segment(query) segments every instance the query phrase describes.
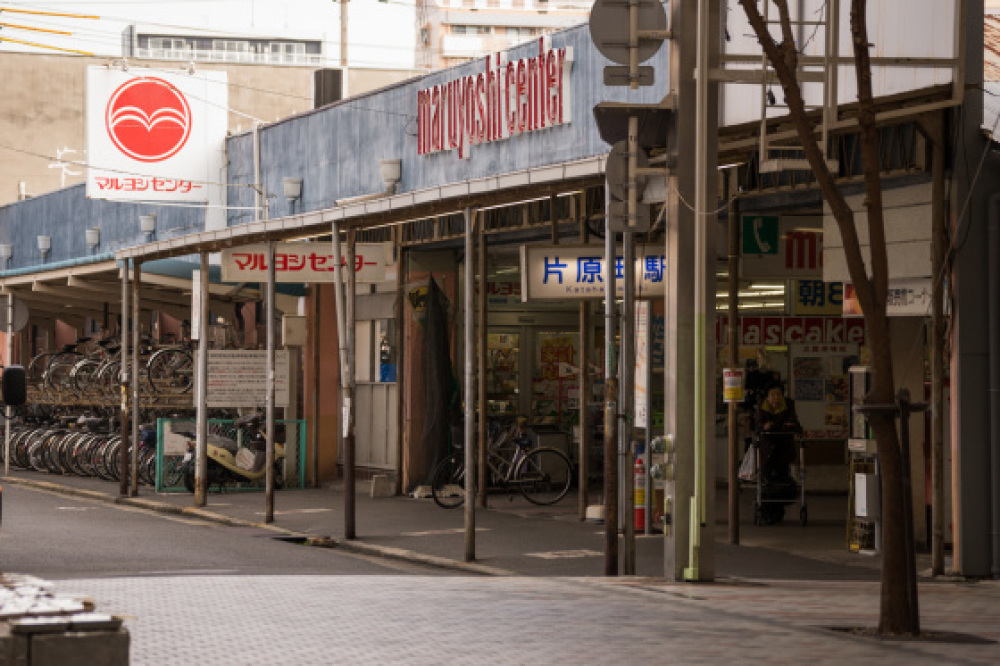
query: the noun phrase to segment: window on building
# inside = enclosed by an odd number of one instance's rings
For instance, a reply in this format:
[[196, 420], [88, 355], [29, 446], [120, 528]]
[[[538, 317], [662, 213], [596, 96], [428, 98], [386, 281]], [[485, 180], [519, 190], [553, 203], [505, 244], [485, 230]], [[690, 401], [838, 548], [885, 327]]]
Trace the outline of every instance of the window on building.
[[249, 42], [244, 40], [220, 40], [216, 39], [211, 41], [213, 50], [222, 54], [224, 60], [245, 60], [251, 52], [251, 47]]
[[469, 26], [461, 25], [451, 25], [451, 34], [460, 35], [464, 35], [468, 33]]
[[305, 44], [276, 42], [268, 44], [268, 49], [271, 56], [271, 61], [276, 62], [293, 63], [301, 61], [305, 55]]
[[161, 37], [150, 37], [147, 42], [149, 50], [159, 52], [153, 55], [156, 57], [181, 57], [190, 54], [191, 46], [187, 40], [181, 38]]

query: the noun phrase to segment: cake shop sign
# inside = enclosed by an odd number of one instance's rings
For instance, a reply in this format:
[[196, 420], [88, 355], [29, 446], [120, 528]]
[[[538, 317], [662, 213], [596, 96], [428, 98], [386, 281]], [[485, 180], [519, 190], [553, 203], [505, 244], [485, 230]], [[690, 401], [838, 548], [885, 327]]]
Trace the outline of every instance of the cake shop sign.
[[468, 158], [471, 146], [502, 140], [517, 135], [569, 123], [571, 118], [570, 73], [573, 57], [572, 47], [551, 48], [547, 37], [538, 40], [539, 52], [537, 56], [507, 63], [506, 54], [486, 56], [485, 71], [418, 91], [418, 154], [424, 155], [457, 149], [460, 158]]

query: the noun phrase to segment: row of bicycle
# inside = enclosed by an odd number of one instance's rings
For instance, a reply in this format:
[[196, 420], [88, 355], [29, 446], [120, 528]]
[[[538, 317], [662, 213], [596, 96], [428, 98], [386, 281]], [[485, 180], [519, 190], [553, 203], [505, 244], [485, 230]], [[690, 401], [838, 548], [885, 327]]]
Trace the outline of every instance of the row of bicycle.
[[[10, 465], [14, 468], [64, 475], [74, 475], [99, 478], [110, 481], [119, 481], [121, 471], [121, 439], [119, 435], [109, 432], [97, 432], [86, 429], [71, 428], [68, 424], [52, 425], [19, 425], [12, 428], [10, 444]], [[153, 438], [141, 437], [138, 452], [138, 478], [141, 483], [152, 486], [156, 484], [157, 453], [154, 433]], [[166, 486], [179, 485], [179, 479], [165, 479], [160, 482]], [[131, 460], [131, 446], [126, 456]], [[0, 447], [0, 458], [4, 448]]]
[[[42, 352], [32, 359], [26, 371], [29, 384], [35, 391], [35, 400], [71, 400], [114, 401], [119, 395], [122, 378], [122, 349], [115, 339], [92, 340], [85, 338], [76, 343], [63, 346], [60, 350]], [[155, 346], [147, 342], [139, 349], [140, 388], [143, 393], [156, 396], [166, 396], [190, 393], [194, 382], [194, 356], [186, 345]]]

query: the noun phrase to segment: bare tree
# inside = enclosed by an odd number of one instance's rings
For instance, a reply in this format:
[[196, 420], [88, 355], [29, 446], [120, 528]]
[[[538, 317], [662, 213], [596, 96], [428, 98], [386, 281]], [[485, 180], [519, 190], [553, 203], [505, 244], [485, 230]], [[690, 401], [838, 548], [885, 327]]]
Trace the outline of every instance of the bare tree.
[[[780, 41], [772, 36], [758, 6], [758, 0], [739, 0], [784, 92], [790, 118], [811, 168], [841, 233], [848, 270], [863, 312], [872, 354], [872, 385], [865, 402], [874, 405], [891, 405], [895, 402], [889, 321], [886, 315], [888, 284], [888, 260], [884, 226], [878, 138], [872, 88], [872, 78], [866, 15], [867, 0], [851, 0], [851, 33], [858, 90], [858, 123], [860, 131], [871, 261], [866, 270], [853, 212], [838, 188], [818, 143], [815, 121], [807, 115], [797, 74], [799, 58], [787, 0], [771, 0], [779, 13]], [[880, 617], [878, 631], [882, 635], [918, 634], [920, 629], [916, 598], [909, 599], [910, 591], [915, 589], [914, 568], [907, 558], [912, 558], [913, 549], [908, 547], [904, 521], [913, 519], [905, 513], [902, 459], [894, 415], [887, 412], [872, 412], [868, 419], [876, 439], [881, 474], [883, 534]]]

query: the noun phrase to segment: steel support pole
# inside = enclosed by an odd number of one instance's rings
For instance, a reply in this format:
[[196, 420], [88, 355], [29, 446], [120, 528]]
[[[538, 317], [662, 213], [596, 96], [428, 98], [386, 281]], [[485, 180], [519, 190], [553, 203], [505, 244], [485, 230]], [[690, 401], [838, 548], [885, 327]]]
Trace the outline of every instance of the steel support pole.
[[604, 517], [605, 531], [604, 574], [609, 577], [618, 575], [618, 393], [616, 338], [617, 329], [615, 276], [616, 250], [615, 235], [610, 228], [610, 192], [606, 186], [605, 197], [605, 350], [604, 440]]
[[196, 417], [195, 507], [203, 507], [207, 504], [208, 472], [207, 439], [208, 435], [207, 379], [208, 357], [208, 346], [209, 262], [208, 252], [201, 252], [200, 259], [198, 294], [198, 311], [199, 315], [197, 324], [198, 348], [197, 352]]
[[345, 310], [346, 320], [346, 336], [348, 352], [348, 383], [351, 397], [350, 436], [345, 440], [344, 457], [345, 513], [345, 533], [350, 535], [346, 538], [355, 538], [356, 528], [356, 405], [353, 399], [356, 395], [356, 339], [356, 292], [355, 269], [355, 229], [351, 228], [347, 231], [348, 250], [347, 259], [346, 304]]
[[475, 414], [473, 398], [475, 388], [474, 371], [475, 334], [474, 321], [474, 241], [473, 237], [475, 221], [474, 212], [467, 207], [464, 211], [465, 224], [464, 289], [463, 297], [464, 325], [464, 439], [465, 491], [464, 512], [465, 546], [464, 558], [467, 563], [476, 560], [475, 544], [475, 484], [469, 481], [476, 478], [475, 433]]
[[[589, 411], [588, 407], [591, 397], [591, 385], [588, 372], [589, 358], [592, 346], [592, 328], [590, 322], [591, 307], [588, 301], [582, 300], [579, 305], [579, 320], [580, 342], [579, 413], [578, 426], [580, 430], [580, 439], [578, 453], [578, 517], [580, 521], [586, 520], [589, 501], [589, 456], [591, 440]], [[578, 210], [581, 243], [589, 243], [589, 235], [587, 223], [586, 193], [582, 192], [579, 199]]]
[[706, 458], [707, 454], [706, 343], [708, 313], [706, 309], [707, 275], [707, 226], [709, 222], [706, 209], [708, 198], [707, 167], [708, 153], [709, 21], [708, 0], [699, 0], [697, 16], [696, 89], [695, 211], [694, 248], [695, 252], [694, 321], [694, 456], [693, 493], [690, 499], [690, 538], [688, 564], [684, 572], [685, 580], [700, 581], [701, 542], [702, 528], [706, 520]]
[[488, 342], [488, 307], [486, 295], [487, 283], [487, 268], [486, 237], [484, 232], [485, 222], [482, 216], [479, 216], [479, 224], [475, 225], [476, 233], [476, 261], [478, 273], [477, 314], [478, 329], [475, 338], [478, 342], [476, 356], [479, 381], [477, 386], [478, 420], [477, 474], [478, 500], [481, 508], [488, 508], [488, 498], [486, 476], [486, 449], [488, 436], [487, 405], [486, 358]]
[[933, 121], [932, 174], [932, 305], [931, 328], [931, 490], [932, 494], [931, 557], [932, 575], [939, 576], [945, 573], [944, 537], [945, 515], [944, 485], [945, 481], [944, 458], [944, 395], [943, 391], [945, 328], [943, 309], [945, 250], [948, 242], [946, 236], [945, 181], [945, 112], [939, 112]]
[[355, 536], [354, 530], [353, 500], [346, 485], [348, 440], [353, 436], [353, 410], [351, 388], [349, 377], [350, 368], [348, 357], [347, 319], [345, 309], [343, 265], [344, 261], [341, 244], [339, 222], [333, 221], [332, 228], [333, 250], [334, 255], [335, 301], [338, 335], [339, 359], [339, 371], [341, 383], [341, 405], [340, 424], [341, 450], [345, 463], [345, 516], [344, 537], [352, 540]]
[[397, 258], [396, 302], [394, 308], [395, 317], [397, 322], [395, 343], [396, 380], [397, 402], [396, 406], [396, 433], [395, 494], [400, 496], [403, 492], [404, 421], [405, 415], [405, 407], [402, 399], [404, 383], [404, 375], [403, 352], [405, 340], [405, 322], [404, 291], [407, 272], [408, 253], [404, 252], [402, 244], [402, 227], [396, 225], [394, 229]]
[[311, 329], [312, 333], [311, 366], [311, 395], [310, 402], [312, 421], [310, 456], [309, 455], [312, 484], [313, 487], [319, 487], [319, 448], [320, 438], [319, 397], [321, 384], [320, 379], [320, 352], [321, 348], [320, 335], [320, 283], [312, 283], [312, 288]]
[[266, 270], [267, 274], [266, 289], [266, 361], [265, 374], [266, 378], [265, 395], [265, 466], [265, 525], [274, 522], [274, 514], [275, 418], [275, 345], [276, 341], [275, 320], [276, 313], [275, 304], [275, 242], [270, 240], [267, 244]]
[[[7, 328], [6, 363], [8, 366], [13, 364], [13, 342], [14, 296], [12, 292], [9, 292], [6, 299], [7, 311]], [[4, 457], [4, 475], [9, 475], [11, 423], [13, 414], [11, 405], [6, 405], [5, 410]]]
[[[126, 259], [122, 265], [122, 283], [120, 329], [119, 335], [121, 348], [119, 372], [121, 384], [120, 404], [120, 439], [123, 443], [128, 441], [130, 429], [130, 371], [129, 358], [130, 354], [129, 319], [130, 282], [129, 278], [130, 270], [130, 260]], [[128, 490], [128, 478], [124, 475], [120, 475], [120, 483], [119, 492], [122, 497], [127, 496]], [[125, 451], [126, 447], [122, 445], [120, 463], [122, 469], [126, 467]]]
[[[130, 484], [129, 492], [130, 496], [136, 496], [138, 491], [138, 454], [139, 428], [141, 416], [140, 398], [141, 390], [140, 364], [141, 356], [141, 291], [142, 281], [141, 262], [135, 260], [134, 267], [134, 274], [132, 282], [132, 320], [133, 324], [132, 337], [132, 376], [131, 445]], [[123, 477], [128, 474], [123, 468]]]
[[[736, 368], [738, 361], [738, 338], [735, 332], [739, 330], [738, 299], [739, 246], [740, 234], [737, 201], [732, 198], [728, 218], [728, 348], [728, 367]], [[728, 522], [729, 544], [739, 544], [739, 492], [737, 472], [740, 461], [738, 429], [738, 404], [731, 400], [728, 404], [728, 449], [729, 453], [727, 473], [728, 487]], [[728, 190], [731, 198], [737, 192], [737, 169], [733, 169], [730, 174]]]
[[[623, 574], [635, 575], [636, 558], [635, 547], [635, 521], [634, 430], [635, 393], [634, 388], [635, 354], [634, 334], [635, 328], [635, 234], [627, 230], [623, 235], [623, 270], [624, 294], [621, 324], [621, 402], [619, 411], [621, 423], [619, 430], [619, 466], [622, 491], [621, 513], [623, 521]], [[637, 209], [637, 193], [634, 186], [630, 186], [629, 207], [633, 212]], [[630, 117], [630, 130], [633, 124]]]

